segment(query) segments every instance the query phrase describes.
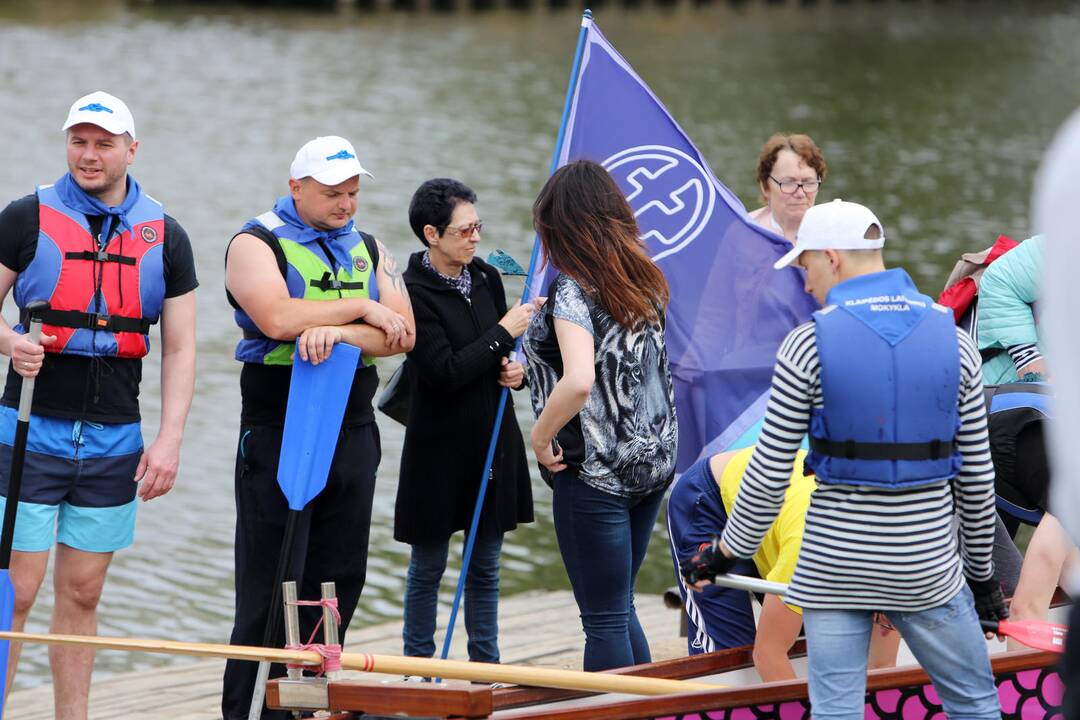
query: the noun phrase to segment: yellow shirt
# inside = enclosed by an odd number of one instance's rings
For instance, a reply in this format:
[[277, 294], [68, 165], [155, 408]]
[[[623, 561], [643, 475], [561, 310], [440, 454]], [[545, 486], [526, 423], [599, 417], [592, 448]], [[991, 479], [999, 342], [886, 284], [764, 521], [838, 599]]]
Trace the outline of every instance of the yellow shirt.
[[[791, 476], [791, 482], [786, 492], [783, 505], [776, 519], [767, 532], [753, 560], [760, 576], [769, 581], [789, 584], [795, 569], [802, 541], [806, 514], [812, 492], [817, 488], [814, 476], [803, 476], [803, 461], [807, 452], [800, 449], [797, 453]], [[753, 454], [754, 446], [737, 451], [724, 468], [718, 482], [725, 511], [730, 516], [742, 478]], [[800, 611], [796, 607], [789, 605], [793, 610]]]

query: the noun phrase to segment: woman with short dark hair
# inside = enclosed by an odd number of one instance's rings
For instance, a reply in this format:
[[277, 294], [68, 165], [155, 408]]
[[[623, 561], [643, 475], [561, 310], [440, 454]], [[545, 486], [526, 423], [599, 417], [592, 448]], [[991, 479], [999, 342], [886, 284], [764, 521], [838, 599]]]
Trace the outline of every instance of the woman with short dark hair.
[[646, 253], [632, 209], [611, 176], [597, 163], [578, 160], [559, 169], [548, 181], [534, 204], [534, 223], [547, 259], [558, 271], [543, 309], [534, 316], [524, 339], [534, 409], [538, 417], [532, 433], [532, 444], [546, 480], [554, 486], [553, 515], [560, 549], [579, 609], [586, 638], [584, 670], [594, 671], [651, 661], [649, 647], [634, 610], [633, 587], [653, 530], [663, 495], [673, 477], [678, 436], [672, 383], [664, 341], [664, 317], [670, 293], [665, 278]]
[[[444, 177], [423, 183], [413, 196], [409, 211], [410, 225], [426, 249], [412, 255], [404, 275], [416, 320], [416, 344], [408, 356], [411, 393], [395, 509], [395, 539], [412, 545], [404, 603], [404, 655], [430, 658], [435, 652], [434, 635], [439, 584], [446, 567], [450, 536], [470, 526], [502, 387], [520, 388], [525, 380], [523, 367], [507, 358], [536, 307], [531, 304], [508, 309], [499, 271], [475, 256], [482, 226], [475, 207], [476, 195], [467, 185]], [[470, 661], [498, 662], [497, 611], [499, 588], [499, 557], [504, 533], [533, 518], [529, 471], [520, 430], [508, 397], [465, 588], [464, 614]]]

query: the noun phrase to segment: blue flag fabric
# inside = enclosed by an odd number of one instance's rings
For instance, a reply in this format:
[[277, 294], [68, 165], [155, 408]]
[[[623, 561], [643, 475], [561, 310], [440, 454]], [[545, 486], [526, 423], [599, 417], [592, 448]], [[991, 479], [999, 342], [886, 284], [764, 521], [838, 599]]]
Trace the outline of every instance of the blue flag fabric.
[[[787, 240], [751, 223], [740, 200], [714, 176], [703, 157], [658, 99], [593, 24], [589, 25], [559, 164], [589, 158], [608, 169], [628, 197], [651, 255], [666, 276], [671, 290], [666, 341], [674, 383], [680, 434], [677, 469], [682, 472], [699, 457], [744, 444], [764, 415], [776, 352], [786, 334], [819, 307], [804, 291], [801, 270], [791, 267], [776, 272], [771, 265], [791, 248]], [[543, 296], [557, 270], [542, 264], [530, 282], [530, 297]]]
[[278, 483], [287, 498], [290, 510], [300, 511], [323, 490], [326, 484], [349, 394], [360, 356], [360, 349], [348, 344], [340, 343], [335, 345], [329, 358], [318, 365], [302, 360], [297, 352], [294, 358], [277, 477]]

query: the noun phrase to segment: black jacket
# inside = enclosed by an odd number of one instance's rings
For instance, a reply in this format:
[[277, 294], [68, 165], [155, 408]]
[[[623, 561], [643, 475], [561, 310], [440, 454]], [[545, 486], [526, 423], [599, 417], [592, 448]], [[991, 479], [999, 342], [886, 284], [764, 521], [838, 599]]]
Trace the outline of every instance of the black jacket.
[[[395, 510], [395, 540], [412, 544], [442, 541], [470, 525], [502, 387], [497, 384], [501, 361], [513, 348], [514, 340], [498, 322], [507, 310], [504, 290], [498, 271], [478, 258], [466, 267], [472, 278], [471, 302], [421, 265], [423, 252], [411, 255], [405, 277], [416, 321], [416, 344], [407, 357], [410, 364], [411, 402], [404, 442]], [[479, 530], [486, 535], [513, 530], [518, 522], [533, 521], [531, 486], [524, 444], [513, 409], [512, 398], [508, 398]]]

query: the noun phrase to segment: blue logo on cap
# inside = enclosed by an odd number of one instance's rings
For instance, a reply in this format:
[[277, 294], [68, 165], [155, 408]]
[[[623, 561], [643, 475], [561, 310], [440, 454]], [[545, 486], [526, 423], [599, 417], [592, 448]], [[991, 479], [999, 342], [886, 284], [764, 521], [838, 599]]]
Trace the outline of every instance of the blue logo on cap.
[[333, 155], [326, 157], [326, 160], [347, 159], [355, 159], [356, 156], [350, 153], [347, 150], [343, 149], [337, 153]]
[[92, 103], [79, 108], [78, 107], [78, 111], [105, 112], [111, 113], [112, 115], [113, 111], [107, 107], [98, 103]]

